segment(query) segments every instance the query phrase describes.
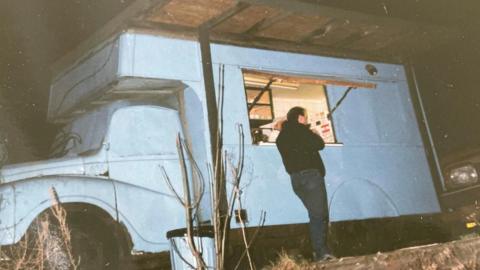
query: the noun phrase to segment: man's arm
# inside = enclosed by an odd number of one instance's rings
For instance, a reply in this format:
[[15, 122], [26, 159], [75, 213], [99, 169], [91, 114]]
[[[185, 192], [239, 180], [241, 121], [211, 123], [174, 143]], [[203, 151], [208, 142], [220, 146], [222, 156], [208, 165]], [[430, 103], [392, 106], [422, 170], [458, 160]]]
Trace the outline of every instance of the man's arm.
[[317, 130], [313, 129], [307, 129], [309, 137], [308, 143], [316, 150], [320, 150], [324, 149], [325, 145], [325, 143], [323, 139], [320, 135]]

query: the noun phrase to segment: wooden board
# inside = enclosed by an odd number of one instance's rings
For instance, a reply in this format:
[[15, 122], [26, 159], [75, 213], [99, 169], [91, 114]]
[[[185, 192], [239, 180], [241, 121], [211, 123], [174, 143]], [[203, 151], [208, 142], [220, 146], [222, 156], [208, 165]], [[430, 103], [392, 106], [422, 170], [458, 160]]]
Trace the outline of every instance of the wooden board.
[[359, 27], [352, 26], [349, 22], [341, 20], [334, 20], [329, 23], [323, 28], [324, 32], [311, 38], [309, 42], [317, 45], [330, 46], [335, 46], [350, 37], [354, 36], [360, 32]]
[[266, 20], [267, 18], [271, 18], [280, 15], [283, 11], [266, 6], [261, 5], [259, 6], [252, 6], [240, 12], [223, 23], [214, 28], [214, 31], [217, 33], [225, 32], [230, 33], [236, 33], [238, 34], [247, 32], [250, 29], [261, 22]]
[[375, 89], [377, 85], [375, 83], [356, 81], [341, 80], [337, 78], [322, 77], [320, 78], [316, 77], [298, 76], [292, 76], [284, 74], [276, 74], [265, 72], [261, 72], [254, 70], [244, 70], [244, 74], [255, 78], [264, 79], [267, 81], [272, 80], [272, 79], [278, 82], [283, 82], [295, 84], [311, 84], [330, 85], [334, 85], [358, 88]]
[[289, 15], [279, 19], [273, 24], [266, 28], [261, 30], [256, 33], [257, 36], [267, 37], [290, 41], [299, 41], [311, 33], [320, 28], [324, 25], [329, 22], [330, 18], [326, 17], [318, 16], [313, 16], [293, 14], [289, 14]]
[[236, 2], [232, 0], [173, 0], [159, 9], [154, 10], [147, 19], [154, 22], [159, 22], [169, 24], [193, 27], [198, 27], [209, 20], [218, 16], [234, 6], [235, 6]]
[[381, 50], [386, 48], [393, 43], [398, 43], [403, 41], [401, 40], [409, 39], [415, 31], [411, 29], [400, 27], [385, 27], [379, 26], [378, 28], [366, 35], [354, 41], [349, 44], [345, 44], [344, 48], [355, 48], [359, 50]]

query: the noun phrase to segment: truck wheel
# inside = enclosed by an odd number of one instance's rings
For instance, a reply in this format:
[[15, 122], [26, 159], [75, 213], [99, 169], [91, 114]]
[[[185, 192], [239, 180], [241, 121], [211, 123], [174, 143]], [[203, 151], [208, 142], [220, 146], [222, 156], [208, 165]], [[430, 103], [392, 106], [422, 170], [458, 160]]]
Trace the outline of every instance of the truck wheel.
[[[130, 262], [130, 251], [132, 243], [128, 233], [125, 228], [100, 208], [87, 204], [64, 204], [66, 215], [56, 215], [48, 209], [39, 215], [30, 225], [26, 233], [18, 243], [12, 246], [12, 255], [7, 257], [21, 260], [23, 265], [35, 265], [27, 269], [68, 270], [72, 269], [83, 270], [114, 270], [125, 269]], [[64, 232], [68, 229], [70, 233], [66, 237]], [[67, 247], [68, 237], [70, 241], [70, 247]], [[19, 254], [26, 254], [29, 256], [15, 256]], [[67, 224], [67, 228], [60, 224]]]
[[[99, 226], [83, 226], [69, 225], [71, 241], [71, 249], [70, 253], [74, 262], [77, 266], [76, 270], [100, 270], [119, 269], [119, 248], [114, 243], [113, 234], [104, 229]], [[43, 237], [42, 251], [45, 257], [44, 260], [46, 268], [53, 270], [63, 270], [72, 269], [72, 261], [65, 247], [63, 238], [60, 231], [56, 225], [51, 224], [47, 238]]]
[[71, 252], [66, 250], [59, 223], [48, 213], [44, 213], [48, 216], [48, 226], [42, 225], [42, 217], [38, 218], [29, 229], [30, 239], [39, 239], [40, 247], [45, 269], [54, 270], [62, 270], [73, 269], [72, 264], [72, 258], [77, 266], [76, 270], [116, 270], [121, 269], [119, 259], [125, 260], [127, 247], [123, 241], [121, 235], [117, 235], [114, 221], [109, 222], [104, 219], [93, 216], [90, 211], [82, 213], [72, 212], [68, 212], [66, 222], [70, 231], [70, 236]]
[[111, 233], [97, 228], [85, 228], [72, 226], [71, 231], [71, 239], [73, 255], [80, 260], [78, 270], [95, 270], [118, 269], [119, 253], [118, 247], [115, 246], [115, 242]]

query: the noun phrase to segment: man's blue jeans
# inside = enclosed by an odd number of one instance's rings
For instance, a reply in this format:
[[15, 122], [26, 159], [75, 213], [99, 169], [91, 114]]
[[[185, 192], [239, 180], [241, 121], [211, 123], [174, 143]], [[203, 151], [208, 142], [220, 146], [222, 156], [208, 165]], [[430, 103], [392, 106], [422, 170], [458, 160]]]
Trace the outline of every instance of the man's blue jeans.
[[319, 170], [314, 169], [310, 169], [291, 174], [291, 180], [293, 189], [296, 194], [301, 200], [307, 209], [310, 220], [310, 234], [313, 250], [314, 250], [316, 259], [322, 258], [326, 254], [330, 253], [327, 244], [327, 238], [329, 218], [328, 207], [328, 203], [325, 185], [324, 177], [320, 174]]

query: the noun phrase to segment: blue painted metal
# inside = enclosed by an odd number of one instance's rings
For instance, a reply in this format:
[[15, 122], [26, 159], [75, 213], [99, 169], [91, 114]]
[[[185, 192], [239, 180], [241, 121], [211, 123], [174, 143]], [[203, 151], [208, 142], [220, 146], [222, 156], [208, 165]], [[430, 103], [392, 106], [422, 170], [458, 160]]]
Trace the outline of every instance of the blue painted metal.
[[[120, 220], [126, 224], [136, 250], [152, 252], [167, 250], [165, 232], [172, 229], [184, 227], [183, 210], [173, 199], [161, 176], [161, 166], [166, 169], [175, 186], [180, 189], [181, 179], [175, 147], [175, 135], [180, 132], [185, 137], [205, 179], [208, 173], [206, 164], [211, 162], [205, 94], [200, 62], [200, 50], [198, 42], [127, 31], [111, 42], [100, 45], [75, 65], [56, 77], [51, 89], [49, 119], [54, 122], [70, 123], [65, 129], [79, 133], [83, 144], [74, 145], [61, 159], [5, 167], [2, 171], [3, 182], [0, 186], [4, 210], [0, 212], [0, 245], [16, 242], [35, 217], [48, 206], [48, 187], [55, 186], [62, 202], [86, 202], [104, 209], [115, 218], [118, 210]], [[343, 80], [376, 83], [376, 89], [357, 89], [351, 92], [332, 117], [339, 145], [328, 145], [322, 153], [327, 169], [327, 191], [329, 196], [331, 220], [336, 221], [439, 212], [439, 207], [408, 89], [404, 69], [399, 65], [359, 61], [221, 45], [211, 45], [215, 76], [220, 64], [225, 66], [224, 144], [233, 161], [239, 145], [235, 126], [241, 124], [248, 135], [249, 127], [242, 69], [246, 69]], [[308, 221], [307, 213], [291, 189], [289, 177], [283, 167], [275, 145], [253, 145], [247, 134], [242, 197], [252, 225], [257, 225], [261, 209], [267, 212], [266, 225], [299, 223]], [[346, 90], [342, 87], [326, 86], [330, 104], [334, 104]], [[211, 213], [208, 188], [202, 202], [202, 220], [208, 221]], [[377, 76], [371, 76], [364, 68], [366, 64], [374, 64], [378, 70]], [[197, 185], [200, 179], [197, 175], [192, 181]]]

